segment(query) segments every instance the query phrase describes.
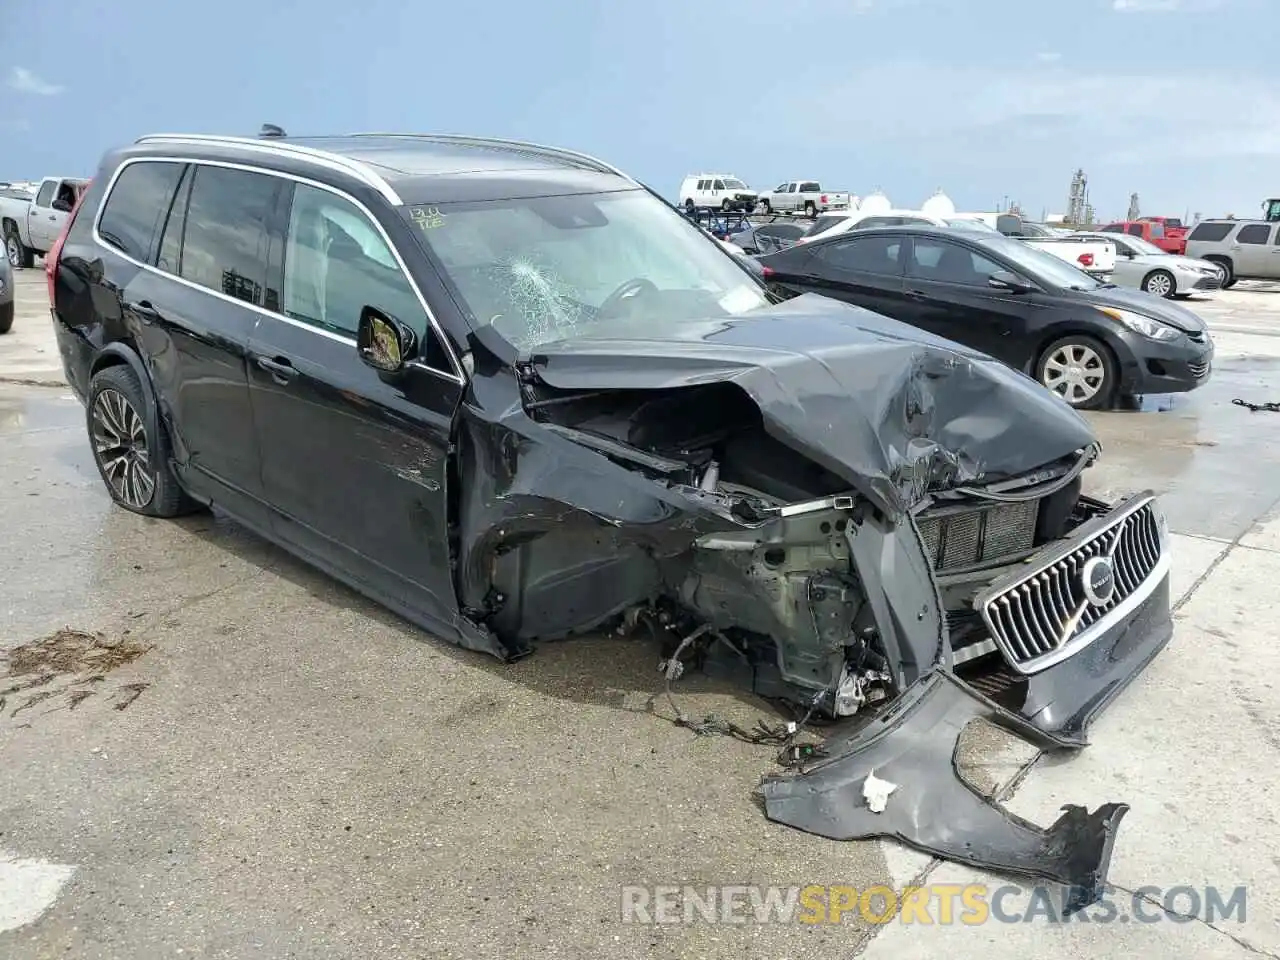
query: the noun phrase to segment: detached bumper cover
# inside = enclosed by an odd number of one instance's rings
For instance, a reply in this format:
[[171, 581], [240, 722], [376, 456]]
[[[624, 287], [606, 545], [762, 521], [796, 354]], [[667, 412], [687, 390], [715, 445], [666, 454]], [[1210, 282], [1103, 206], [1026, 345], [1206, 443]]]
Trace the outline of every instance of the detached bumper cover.
[[[974, 720], [987, 720], [1046, 751], [1079, 749], [1087, 744], [1087, 727], [1169, 642], [1172, 632], [1165, 537], [1159, 536], [1161, 549], [1147, 577], [1130, 593], [1133, 603], [1116, 602], [1091, 631], [1092, 639], [1066, 657], [1022, 677], [1021, 703], [1009, 710], [989, 700], [941, 665], [910, 686], [884, 713], [867, 722], [852, 720], [823, 743], [826, 759], [798, 775], [767, 777], [762, 786], [768, 818], [834, 840], [892, 838], [932, 855], [996, 871], [1063, 884], [1069, 888], [1067, 912], [1089, 905], [1102, 896], [1118, 825], [1129, 807], [1122, 803], [1107, 803], [1092, 812], [1070, 804], [1054, 824], [1045, 830], [1011, 813], [961, 779], [956, 763], [960, 733]], [[1163, 532], [1163, 519], [1153, 509], [1149, 496], [1139, 496], [1079, 528], [1080, 538], [1044, 553], [1042, 577], [1074, 552], [1088, 556], [1096, 544], [1121, 543], [1126, 531], [1152, 533], [1152, 527], [1139, 527], [1139, 518], [1150, 516]], [[871, 808], [868, 799], [877, 780], [895, 785], [880, 813]]]
[[[799, 776], [769, 778], [762, 784], [768, 818], [836, 841], [890, 837], [932, 855], [1010, 874], [1065, 884], [1071, 891], [1067, 910], [1078, 909], [1100, 899], [1110, 862], [1117, 827], [1129, 807], [1121, 803], [1106, 804], [1091, 813], [1081, 806], [1067, 805], [1061, 817], [1046, 830], [1012, 814], [962, 780], [955, 766], [960, 734], [972, 720], [985, 719], [1021, 735], [1047, 750], [1067, 746], [978, 694], [948, 671], [938, 670], [921, 680], [904, 694], [891, 710], [850, 736], [828, 739], [826, 747], [836, 757]], [[882, 813], [872, 812], [864, 798], [864, 784], [871, 775], [895, 786]]]

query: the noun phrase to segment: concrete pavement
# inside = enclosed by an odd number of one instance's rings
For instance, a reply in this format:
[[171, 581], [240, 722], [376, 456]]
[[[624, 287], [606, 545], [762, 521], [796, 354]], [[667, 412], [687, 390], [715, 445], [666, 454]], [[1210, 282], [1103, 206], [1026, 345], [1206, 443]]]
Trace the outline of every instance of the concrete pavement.
[[[293, 957], [782, 957], [983, 955], [1001, 957], [1157, 955], [1211, 957], [1280, 956], [1274, 780], [1277, 717], [1275, 632], [1280, 572], [1279, 414], [1249, 414], [1230, 399], [1280, 400], [1280, 339], [1223, 330], [1214, 379], [1196, 394], [1094, 417], [1107, 449], [1087, 488], [1104, 495], [1150, 486], [1164, 494], [1175, 541], [1174, 587], [1180, 601], [1176, 640], [1095, 729], [1093, 746], [1066, 763], [1035, 762], [1008, 803], [1015, 811], [1046, 824], [1062, 802], [1126, 801], [1134, 806], [1119, 831], [1112, 878], [1125, 888], [1249, 884], [1246, 922], [969, 926], [635, 925], [618, 922], [621, 884], [870, 884], [981, 879], [889, 844], [835, 844], [767, 823], [750, 794], [772, 753], [722, 738], [695, 739], [654, 714], [655, 652], [640, 644], [596, 637], [550, 646], [510, 667], [436, 642], [221, 519], [150, 522], [111, 508], [88, 455], [81, 408], [64, 389], [0, 384], [0, 541], [6, 545], [6, 578], [0, 590], [0, 650], [73, 628], [57, 640], [62, 666], [50, 683], [9, 693], [0, 714], [0, 955], [8, 958]], [[29, 341], [0, 338], [0, 380], [56, 363], [39, 271], [25, 271], [20, 289]], [[997, 737], [981, 737], [965, 758], [968, 776], [986, 784], [1008, 784], [1034, 758]], [[692, 679], [681, 706], [745, 722], [770, 713], [752, 698]], [[1191, 306], [1224, 325], [1268, 324], [1270, 298], [1233, 292]]]

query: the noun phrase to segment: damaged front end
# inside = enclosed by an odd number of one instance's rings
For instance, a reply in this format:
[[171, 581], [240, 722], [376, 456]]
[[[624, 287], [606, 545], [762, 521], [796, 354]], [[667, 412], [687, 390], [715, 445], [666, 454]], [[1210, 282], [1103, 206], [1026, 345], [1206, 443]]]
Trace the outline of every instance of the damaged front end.
[[[939, 856], [1070, 885], [1087, 904], [1103, 882], [1123, 804], [1070, 809], [1048, 832], [1013, 816], [963, 782], [953, 763], [959, 733], [973, 719], [988, 719], [1048, 750], [1082, 747], [1088, 724], [1169, 640], [1167, 527], [1154, 497], [1142, 493], [1112, 506], [1081, 495], [1081, 474], [1100, 452], [1087, 423], [1062, 403], [1009, 369], [866, 312], [801, 297], [752, 320], [683, 325], [679, 336], [550, 344], [518, 365], [478, 369], [458, 430], [455, 545], [457, 592], [464, 615], [490, 633], [499, 656], [518, 657], [540, 641], [645, 618], [665, 635], [664, 657], [687, 660], [758, 693], [837, 720], [816, 765], [762, 784], [768, 817], [836, 840], [888, 836]], [[867, 800], [886, 781], [895, 785], [883, 807]]]

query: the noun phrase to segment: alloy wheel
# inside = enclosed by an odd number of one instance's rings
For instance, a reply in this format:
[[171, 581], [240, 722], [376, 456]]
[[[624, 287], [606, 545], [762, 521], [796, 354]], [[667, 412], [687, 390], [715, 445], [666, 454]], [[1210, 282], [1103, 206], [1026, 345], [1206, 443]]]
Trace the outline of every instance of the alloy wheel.
[[1165, 273], [1157, 273], [1148, 279], [1146, 285], [1146, 291], [1154, 295], [1162, 297], [1167, 297], [1172, 290], [1172, 283], [1170, 278]]
[[21, 252], [19, 238], [15, 235], [11, 233], [5, 236], [6, 255], [10, 265], [16, 269], [21, 268]]
[[152, 471], [144, 421], [127, 398], [117, 390], [107, 388], [96, 395], [92, 409], [92, 437], [95, 455], [108, 482], [117, 498], [133, 509], [144, 510], [151, 502], [155, 493], [155, 480]]
[[1060, 395], [1074, 407], [1094, 399], [1105, 386], [1106, 368], [1103, 360], [1095, 350], [1088, 346], [1076, 343], [1063, 345], [1053, 352], [1045, 363], [1042, 376], [1044, 386]]

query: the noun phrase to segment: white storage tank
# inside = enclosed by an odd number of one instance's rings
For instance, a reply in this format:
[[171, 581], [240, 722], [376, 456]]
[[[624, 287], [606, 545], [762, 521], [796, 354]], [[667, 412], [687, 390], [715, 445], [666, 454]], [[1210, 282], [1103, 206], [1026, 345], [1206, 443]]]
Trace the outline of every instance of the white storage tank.
[[930, 216], [941, 219], [955, 217], [956, 209], [952, 201], [940, 188], [932, 197], [925, 201], [921, 208], [922, 212]]
[[861, 200], [857, 211], [864, 214], [882, 214], [890, 212], [893, 208], [888, 198], [878, 190]]

